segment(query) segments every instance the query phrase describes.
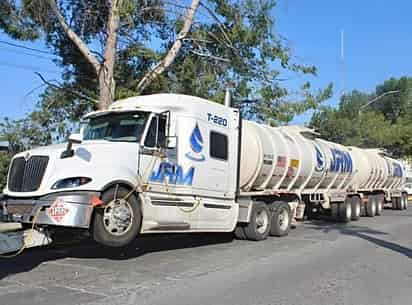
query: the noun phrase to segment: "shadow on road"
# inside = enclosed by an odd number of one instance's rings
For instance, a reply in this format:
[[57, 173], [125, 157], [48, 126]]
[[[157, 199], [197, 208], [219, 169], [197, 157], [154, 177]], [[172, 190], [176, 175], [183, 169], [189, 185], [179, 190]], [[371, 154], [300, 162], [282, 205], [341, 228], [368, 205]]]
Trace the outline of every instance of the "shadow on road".
[[174, 234], [150, 236], [142, 236], [126, 248], [108, 248], [98, 245], [92, 241], [88, 240], [82, 240], [70, 243], [54, 245], [48, 247], [28, 249], [18, 256], [10, 259], [0, 259], [0, 280], [9, 275], [30, 271], [39, 265], [43, 262], [56, 260], [66, 258], [78, 258], [97, 259], [101, 258], [113, 260], [125, 260], [139, 257], [149, 253], [204, 246], [216, 244], [227, 243], [233, 241], [233, 233], [221, 233], [195, 234], [191, 234]]
[[393, 251], [406, 256], [412, 259], [412, 249], [405, 247], [393, 242], [378, 238], [375, 236], [389, 236], [389, 234], [381, 231], [376, 230], [363, 226], [356, 225], [352, 224], [338, 224], [330, 222], [323, 220], [312, 220], [308, 226], [310, 228], [318, 230], [321, 230], [326, 233], [333, 231], [337, 231], [344, 235], [354, 236], [362, 239], [372, 243], [376, 245]]

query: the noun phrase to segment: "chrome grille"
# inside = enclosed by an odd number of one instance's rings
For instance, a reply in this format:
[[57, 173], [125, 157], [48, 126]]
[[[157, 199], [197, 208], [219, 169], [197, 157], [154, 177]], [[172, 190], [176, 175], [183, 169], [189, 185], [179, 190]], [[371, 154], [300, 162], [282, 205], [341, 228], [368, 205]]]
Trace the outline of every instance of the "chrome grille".
[[12, 163], [9, 174], [8, 181], [8, 187], [10, 191], [17, 192], [30, 192], [35, 191], [39, 188], [47, 166], [49, 158], [45, 156], [33, 156], [26, 161], [23, 157], [15, 158]]

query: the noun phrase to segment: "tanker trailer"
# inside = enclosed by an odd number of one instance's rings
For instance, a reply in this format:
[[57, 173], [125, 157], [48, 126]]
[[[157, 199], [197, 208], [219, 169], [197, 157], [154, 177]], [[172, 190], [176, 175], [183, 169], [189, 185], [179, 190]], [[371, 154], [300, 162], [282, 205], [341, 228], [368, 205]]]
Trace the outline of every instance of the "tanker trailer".
[[361, 211], [362, 215], [372, 217], [381, 215], [382, 211], [384, 205], [390, 205], [395, 209], [405, 209], [407, 206], [407, 195], [403, 188], [405, 181], [405, 172], [402, 165], [399, 161], [385, 156], [381, 150], [377, 149], [363, 149], [355, 147], [348, 147], [359, 170], [355, 175], [353, 182], [355, 188], [362, 198], [362, 206]]
[[305, 127], [297, 126], [272, 127], [258, 124], [254, 122], [244, 121], [242, 133], [242, 148], [240, 174], [240, 190], [243, 195], [252, 195], [259, 200], [265, 200], [265, 195], [272, 193], [276, 194], [278, 202], [298, 203], [306, 205], [306, 212], [310, 218], [318, 214], [330, 215], [341, 221], [346, 222], [359, 219], [360, 215], [360, 198], [352, 186], [351, 182], [354, 176], [354, 168], [352, 158], [348, 149], [341, 145], [316, 138], [314, 131]]

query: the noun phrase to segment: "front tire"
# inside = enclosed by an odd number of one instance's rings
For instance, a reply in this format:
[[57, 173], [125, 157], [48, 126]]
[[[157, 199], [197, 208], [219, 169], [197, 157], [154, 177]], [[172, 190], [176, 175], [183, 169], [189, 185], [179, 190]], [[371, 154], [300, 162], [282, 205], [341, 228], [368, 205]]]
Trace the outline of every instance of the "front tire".
[[101, 198], [103, 202], [103, 205], [96, 208], [95, 211], [92, 226], [92, 236], [95, 241], [103, 245], [111, 247], [123, 247], [135, 240], [140, 230], [142, 217], [138, 199], [134, 194], [129, 195], [130, 191], [123, 187], [116, 187], [108, 190], [103, 193]]

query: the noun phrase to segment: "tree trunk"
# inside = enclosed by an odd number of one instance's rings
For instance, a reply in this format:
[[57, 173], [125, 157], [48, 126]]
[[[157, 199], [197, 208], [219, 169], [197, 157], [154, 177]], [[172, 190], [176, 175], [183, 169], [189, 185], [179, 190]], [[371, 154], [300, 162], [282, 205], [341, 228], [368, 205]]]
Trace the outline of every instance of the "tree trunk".
[[98, 109], [101, 110], [107, 109], [114, 100], [115, 96], [114, 68], [116, 56], [117, 38], [117, 32], [119, 27], [120, 21], [119, 9], [120, 9], [123, 0], [110, 0], [110, 9], [107, 30], [107, 36], [103, 58], [104, 58], [103, 63], [99, 62], [89, 49], [85, 42], [72, 30], [66, 22], [57, 5], [55, 0], [48, 0], [51, 8], [55, 14], [61, 26], [67, 35], [78, 48], [83, 55], [94, 68], [99, 82], [99, 94]]
[[150, 83], [166, 70], [175, 60], [183, 44], [183, 40], [185, 39], [191, 28], [196, 11], [200, 3], [200, 0], [193, 0], [188, 10], [187, 16], [185, 17], [183, 26], [176, 40], [162, 61], [158, 63], [155, 67], [144, 76], [137, 86], [137, 91], [140, 93], [150, 85]]
[[109, 15], [108, 25], [107, 32], [107, 36], [103, 58], [104, 56], [104, 61], [99, 71], [99, 102], [98, 106], [99, 110], [106, 109], [112, 104], [115, 98], [115, 92], [114, 69], [116, 56], [117, 38], [117, 32], [119, 28], [120, 21], [119, 10], [122, 4], [122, 0], [112, 0]]
[[103, 65], [102, 64], [101, 70], [99, 74], [98, 80], [99, 86], [99, 95], [98, 106], [98, 110], [102, 110], [106, 109], [113, 103], [114, 99], [115, 83], [114, 84], [113, 74], [111, 75], [105, 70], [105, 66]]

